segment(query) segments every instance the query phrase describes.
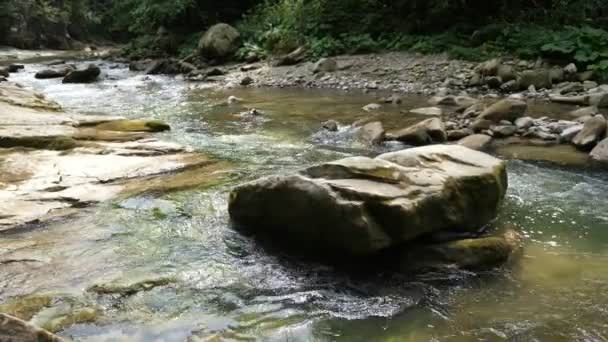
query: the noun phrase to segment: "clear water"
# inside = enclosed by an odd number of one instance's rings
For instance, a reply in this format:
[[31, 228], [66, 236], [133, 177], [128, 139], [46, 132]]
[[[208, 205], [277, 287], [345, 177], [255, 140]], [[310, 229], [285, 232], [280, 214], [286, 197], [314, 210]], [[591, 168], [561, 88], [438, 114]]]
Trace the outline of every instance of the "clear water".
[[[345, 129], [336, 136], [319, 133], [320, 122], [331, 118], [347, 124], [370, 115], [359, 108], [375, 99], [373, 94], [353, 94], [318, 91], [268, 89], [214, 90], [210, 87], [163, 76], [144, 76], [105, 64], [104, 71], [108, 78], [93, 85], [61, 85], [59, 80], [35, 80], [32, 73], [42, 66], [34, 65], [13, 77], [58, 101], [69, 110], [86, 113], [162, 118], [174, 127], [161, 138], [190, 145], [201, 151], [232, 162], [234, 169], [226, 181], [214, 186], [160, 195], [164, 203], [174, 207], [164, 219], [150, 213], [159, 199], [145, 195], [89, 208], [74, 217], [31, 230], [0, 236], [0, 256], [32, 259], [38, 262], [0, 264], [0, 303], [20, 295], [39, 293], [62, 293], [101, 310], [96, 322], [71, 325], [58, 334], [79, 341], [183, 341], [193, 334], [204, 337], [214, 335], [229, 340], [296, 341], [606, 341], [608, 335], [608, 173], [519, 161], [509, 161], [510, 190], [497, 221], [517, 227], [527, 237], [524, 257], [515, 267], [483, 274], [464, 272], [426, 274], [415, 276], [389, 274], [348, 275], [323, 265], [304, 262], [266, 251], [250, 239], [228, 228], [227, 195], [232, 185], [270, 173], [284, 172], [354, 154], [377, 154], [353, 143]], [[95, 296], [83, 291], [92, 284], [135, 275], [171, 275], [177, 282], [127, 297]], [[399, 112], [404, 109], [425, 106], [425, 99], [410, 97], [399, 108], [388, 106], [378, 116], [391, 128], [419, 119]], [[262, 119], [251, 121], [237, 115], [252, 106], [265, 113]], [[230, 94], [245, 99], [241, 105], [229, 106], [224, 103]], [[552, 111], [568, 109], [551, 106]], [[538, 115], [548, 108], [540, 107]]]

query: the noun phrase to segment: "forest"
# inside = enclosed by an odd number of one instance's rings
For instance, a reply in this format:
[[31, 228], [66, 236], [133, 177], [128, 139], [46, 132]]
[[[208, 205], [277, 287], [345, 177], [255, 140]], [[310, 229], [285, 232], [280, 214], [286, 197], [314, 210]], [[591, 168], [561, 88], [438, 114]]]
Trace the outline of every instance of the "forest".
[[[128, 51], [133, 58], [162, 54], [185, 56], [195, 48], [203, 31], [214, 23], [227, 22], [237, 27], [244, 42], [237, 56], [244, 56], [252, 52], [264, 56], [288, 52], [300, 46], [307, 45], [310, 57], [392, 50], [408, 50], [423, 53], [445, 52], [456, 58], [479, 61], [499, 55], [509, 55], [517, 57], [573, 60], [578, 64], [602, 72], [608, 69], [608, 0], [544, 0], [536, 1], [424, 0], [230, 0], [220, 1], [198, 0], [3, 0], [0, 4], [0, 44], [26, 48], [71, 48], [72, 42], [114, 42], [129, 43]], [[160, 29], [169, 33], [173, 43], [163, 47], [154, 46], [154, 37]]]

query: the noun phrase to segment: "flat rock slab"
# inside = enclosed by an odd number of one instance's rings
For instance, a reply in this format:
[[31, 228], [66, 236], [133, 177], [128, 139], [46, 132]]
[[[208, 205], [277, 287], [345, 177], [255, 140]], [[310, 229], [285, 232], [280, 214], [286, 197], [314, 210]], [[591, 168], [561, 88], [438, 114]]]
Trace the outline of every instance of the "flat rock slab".
[[[124, 193], [134, 194], [153, 187], [165, 190], [204, 182], [215, 177], [213, 173], [226, 166], [177, 144], [155, 140], [151, 135], [151, 131], [170, 128], [166, 124], [152, 120], [127, 120], [122, 117], [91, 115], [82, 115], [64, 112], [58, 104], [48, 100], [42, 95], [25, 89], [15, 84], [0, 84], [0, 231], [70, 213], [73, 209], [108, 200]], [[186, 179], [174, 177], [174, 173], [196, 169], [197, 174], [186, 172]], [[154, 178], [167, 180], [172, 177], [171, 181], [162, 183]]]
[[368, 256], [413, 240], [424, 235], [441, 231], [474, 232], [494, 218], [507, 189], [506, 167], [504, 162], [487, 154], [456, 145], [434, 145], [385, 154], [373, 159], [365, 157], [353, 157], [309, 168], [297, 174], [273, 176], [244, 184], [234, 189], [230, 196], [229, 207], [230, 216], [238, 228], [265, 236], [278, 243], [295, 244], [309, 252], [339, 255]]

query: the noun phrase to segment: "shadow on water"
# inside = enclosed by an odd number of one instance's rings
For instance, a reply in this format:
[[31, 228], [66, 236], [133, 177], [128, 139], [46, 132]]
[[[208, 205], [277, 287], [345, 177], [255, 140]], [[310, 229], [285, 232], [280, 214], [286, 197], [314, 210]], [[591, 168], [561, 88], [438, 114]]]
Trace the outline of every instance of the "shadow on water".
[[[171, 77], [136, 75], [120, 65], [105, 64], [104, 72], [108, 77], [94, 85], [62, 85], [56, 80], [34, 80], [32, 73], [43, 66], [30, 65], [14, 78], [48, 94], [70, 110], [89, 113], [159, 118], [171, 123], [173, 130], [159, 137], [192, 146], [197, 150], [231, 162], [236, 169], [225, 183], [155, 196], [143, 195], [119, 200], [80, 212], [72, 218], [0, 237], [0, 259], [35, 260], [0, 265], [0, 304], [22, 295], [51, 294], [57, 304], [65, 293], [100, 312], [95, 321], [63, 326], [58, 334], [80, 341], [183, 341], [191, 335], [239, 340], [292, 341], [600, 341], [608, 339], [608, 233], [608, 179], [605, 172], [513, 160], [508, 163], [510, 187], [497, 224], [514, 225], [527, 237], [524, 256], [516, 266], [484, 273], [458, 271], [428, 273], [412, 277], [383, 271], [352, 274], [333, 267], [270, 252], [250, 238], [231, 229], [227, 211], [227, 195], [233, 185], [268, 174], [288, 172], [316, 163], [352, 155], [373, 155], [384, 152], [354, 145], [347, 126], [357, 120], [377, 115], [389, 129], [421, 120], [400, 111], [426, 105], [426, 98], [408, 97], [400, 108], [389, 106], [374, 114], [363, 112], [360, 107], [375, 100], [374, 95], [295, 90], [237, 89], [222, 91], [205, 90]], [[171, 276], [171, 283], [128, 295], [98, 294], [86, 290], [92, 285], [135, 277]], [[346, 128], [338, 135], [319, 134], [321, 122], [335, 118]], [[264, 121], [247, 121], [237, 114], [252, 107], [264, 112]], [[225, 101], [230, 94], [245, 100], [230, 107]]]

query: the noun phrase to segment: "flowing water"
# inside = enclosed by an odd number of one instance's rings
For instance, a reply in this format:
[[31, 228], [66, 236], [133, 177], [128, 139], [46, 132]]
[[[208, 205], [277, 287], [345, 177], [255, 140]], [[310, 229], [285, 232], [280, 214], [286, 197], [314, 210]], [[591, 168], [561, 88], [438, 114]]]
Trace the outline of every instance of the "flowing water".
[[[607, 173], [513, 160], [508, 164], [510, 187], [498, 221], [518, 228], [526, 237], [525, 255], [515, 266], [482, 274], [457, 271], [409, 276], [383, 273], [358, 275], [346, 274], [327, 266], [302, 261], [264, 250], [254, 241], [230, 229], [226, 196], [233, 185], [267, 174], [283, 172], [355, 154], [378, 154], [353, 143], [346, 127], [336, 134], [319, 133], [320, 122], [331, 118], [347, 124], [370, 115], [359, 108], [375, 99], [370, 95], [301, 90], [259, 89], [218, 90], [164, 76], [145, 76], [129, 72], [123, 65], [104, 65], [105, 80], [91, 85], [62, 85], [59, 80], [35, 80], [32, 73], [42, 66], [29, 64], [26, 71], [12, 77], [60, 102], [66, 109], [86, 113], [158, 118], [169, 122], [173, 129], [159, 137], [192, 146], [197, 150], [229, 162], [233, 169], [223, 181], [212, 186], [171, 193], [125, 198], [79, 212], [76, 216], [32, 229], [0, 236], [0, 251], [32, 262], [0, 264], [0, 304], [20, 295], [49, 294], [98, 310], [93, 322], [69, 325], [58, 334], [80, 341], [183, 341], [192, 335], [229, 340], [296, 341], [607, 341], [608, 335], [608, 177]], [[137, 278], [171, 277], [172, 283], [128, 296], [94, 295], [84, 290], [95, 283]], [[378, 115], [390, 128], [418, 120], [390, 106]], [[425, 98], [409, 97], [400, 109], [425, 106]], [[265, 114], [253, 120], [237, 114], [253, 106]], [[229, 94], [244, 98], [240, 105], [226, 105]], [[540, 106], [538, 115], [566, 109]]]

